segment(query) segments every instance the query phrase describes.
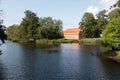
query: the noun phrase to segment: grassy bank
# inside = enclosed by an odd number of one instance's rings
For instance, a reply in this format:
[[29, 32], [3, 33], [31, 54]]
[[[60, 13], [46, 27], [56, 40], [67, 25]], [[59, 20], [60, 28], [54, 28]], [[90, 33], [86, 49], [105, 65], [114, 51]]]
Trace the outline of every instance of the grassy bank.
[[73, 40], [67, 39], [51, 39], [53, 40], [47, 39], [40, 39], [42, 40], [38, 40], [37, 39], [36, 44], [45, 44], [43, 43], [48, 44], [61, 43], [79, 43], [81, 41], [79, 40], [75, 40], [71, 39]]
[[111, 56], [119, 56], [120, 58], [120, 51], [109, 51], [105, 54], [111, 54]]
[[83, 38], [85, 39], [81, 39], [80, 42], [81, 44], [86, 45], [101, 45], [101, 38]]
[[[102, 46], [101, 42], [101, 38], [86, 38], [78, 40], [74, 39], [67, 39], [61, 38], [63, 39], [44, 39], [36, 40], [36, 44], [49, 44], [47, 45], [52, 44], [66, 43], [80, 43], [82, 45], [88, 45], [86, 46], [90, 45], [90, 46], [94, 45], [98, 45], [97, 48], [98, 46], [101, 55], [108, 56], [117, 56], [115, 55], [120, 56], [120, 51], [116, 51], [114, 52], [108, 47], [106, 47]], [[32, 38], [31, 40], [23, 40], [17, 41], [19, 40], [14, 40], [14, 42], [27, 43], [33, 43], [33, 42]]]
[[[42, 39], [36, 40], [36, 44], [47, 43], [78, 43], [85, 44], [92, 45], [100, 43], [101, 45], [101, 38], [88, 38], [76, 40], [77, 39], [67, 39], [61, 38], [63, 39]], [[24, 40], [12, 39], [11, 41], [15, 42], [26, 43], [33, 43], [33, 40], [32, 39], [28, 40]]]
[[[36, 44], [48, 44], [61, 43], [80, 43], [80, 40], [72, 39], [38, 39], [40, 40], [36, 40]], [[25, 43], [33, 43], [33, 42], [32, 38], [31, 40], [10, 40], [14, 42]]]
[[[48, 44], [57, 43], [75, 43], [86, 44], [93, 45], [97, 44], [101, 44], [101, 38], [91, 38], [79, 39], [80, 40], [74, 39], [67, 39], [61, 38], [63, 39], [41, 39], [36, 41], [36, 44], [40, 44], [44, 43]], [[31, 41], [33, 40], [29, 41], [29, 42], [33, 42]]]

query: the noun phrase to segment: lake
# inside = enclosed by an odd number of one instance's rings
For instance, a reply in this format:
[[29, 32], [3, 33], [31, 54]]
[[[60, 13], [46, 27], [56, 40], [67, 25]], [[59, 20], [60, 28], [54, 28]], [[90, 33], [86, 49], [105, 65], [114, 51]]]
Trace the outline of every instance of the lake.
[[[120, 80], [120, 64], [113, 62], [113, 61], [98, 57], [99, 56], [92, 55], [90, 50], [89, 49], [85, 50], [86, 49], [83, 50], [81, 45], [79, 44], [64, 44], [46, 45], [42, 45], [24, 44], [15, 43], [8, 41], [7, 40], [6, 44], [3, 44], [0, 48], [1, 49], [3, 54], [1, 55], [0, 56], [0, 80]], [[93, 48], [94, 52], [96, 51], [95, 48], [96, 50], [95, 46], [88, 46], [92, 48]]]

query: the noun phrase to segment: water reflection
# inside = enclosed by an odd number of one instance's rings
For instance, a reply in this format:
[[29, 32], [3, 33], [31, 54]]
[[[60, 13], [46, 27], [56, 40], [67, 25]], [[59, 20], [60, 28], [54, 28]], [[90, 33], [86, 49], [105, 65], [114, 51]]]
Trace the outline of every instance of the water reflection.
[[0, 80], [4, 80], [6, 77], [5, 66], [3, 65], [1, 59], [0, 62]]
[[3, 54], [0, 57], [0, 80], [118, 80], [120, 79], [119, 74], [120, 76], [120, 68], [119, 70], [120, 65], [109, 60], [103, 59], [93, 55], [92, 56], [90, 52], [91, 48], [92, 50], [96, 49], [96, 47], [90, 46], [86, 46], [87, 50], [82, 50], [82, 46], [81, 46], [78, 44], [65, 44], [47, 45], [39, 45], [25, 44], [21, 44], [9, 42], [8, 42], [3, 46], [0, 48], [3, 50]]

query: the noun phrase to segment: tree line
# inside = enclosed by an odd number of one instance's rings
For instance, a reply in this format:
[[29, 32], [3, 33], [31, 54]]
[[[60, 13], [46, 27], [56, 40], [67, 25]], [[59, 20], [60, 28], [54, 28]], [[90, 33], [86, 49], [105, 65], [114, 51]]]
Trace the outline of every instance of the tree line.
[[107, 46], [112, 48], [112, 51], [117, 51], [118, 50], [119, 52], [120, 48], [120, 0], [118, 0], [115, 4], [110, 7], [111, 8], [116, 8], [114, 9], [109, 13], [110, 17], [109, 23], [107, 25], [105, 29], [102, 34], [103, 34], [102, 43], [104, 46]]
[[105, 28], [109, 20], [108, 16], [110, 15], [105, 14], [108, 12], [105, 10], [100, 11], [98, 14], [96, 14], [95, 18], [93, 14], [88, 12], [84, 13], [83, 17], [82, 18], [81, 22], [79, 22], [79, 27], [83, 29], [82, 37], [85, 38], [92, 38], [101, 37], [99, 36], [103, 33], [102, 32]]
[[105, 46], [111, 47], [113, 51], [114, 50], [120, 50], [120, 0], [118, 0], [116, 3], [111, 6], [110, 5], [110, 10], [112, 11], [108, 12], [108, 10], [104, 10], [100, 11], [94, 18], [94, 15], [91, 13], [86, 12], [83, 16], [81, 22], [79, 22], [79, 27], [83, 29], [83, 34], [81, 35], [85, 38], [95, 38], [100, 37], [101, 33], [102, 35], [102, 44]]
[[32, 40], [35, 43], [37, 39], [54, 39], [61, 38], [62, 36], [61, 31], [62, 33], [62, 21], [60, 20], [52, 19], [52, 17], [48, 17], [40, 18], [36, 15], [37, 14], [29, 10], [27, 10], [23, 13], [25, 13], [25, 17], [22, 20], [20, 24], [21, 25], [13, 25], [8, 27], [6, 31], [7, 33], [8, 39], [15, 41], [26, 41], [24, 42]]

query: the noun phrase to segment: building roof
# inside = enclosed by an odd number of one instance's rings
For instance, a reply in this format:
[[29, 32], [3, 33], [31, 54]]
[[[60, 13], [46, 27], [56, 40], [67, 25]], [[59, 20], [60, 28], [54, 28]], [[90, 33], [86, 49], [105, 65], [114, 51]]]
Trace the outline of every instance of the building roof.
[[78, 28], [69, 28], [65, 30], [64, 33], [72, 33], [70, 32], [74, 33], [84, 31], [82, 29]]

